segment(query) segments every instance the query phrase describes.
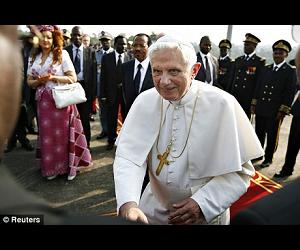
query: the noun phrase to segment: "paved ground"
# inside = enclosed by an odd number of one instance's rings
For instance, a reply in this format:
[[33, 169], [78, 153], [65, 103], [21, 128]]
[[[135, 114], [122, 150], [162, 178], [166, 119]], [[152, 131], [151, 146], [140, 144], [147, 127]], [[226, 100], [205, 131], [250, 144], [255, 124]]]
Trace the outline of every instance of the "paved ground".
[[[3, 161], [9, 168], [13, 174], [17, 179], [25, 188], [50, 202], [53, 207], [60, 207], [85, 214], [114, 215], [116, 206], [113, 179], [112, 166], [114, 154], [114, 150], [110, 151], [105, 151], [106, 139], [96, 141], [96, 137], [100, 132], [99, 118], [95, 122], [91, 122], [92, 132], [92, 142], [91, 140], [92, 155], [94, 162], [94, 167], [90, 171], [81, 173], [71, 182], [66, 180], [66, 176], [60, 176], [59, 178], [49, 181], [42, 177], [39, 170], [36, 166], [34, 157], [36, 153], [24, 151], [20, 146], [12, 152], [5, 154]], [[271, 179], [276, 171], [280, 170], [284, 160], [291, 117], [286, 117], [282, 125], [280, 133], [279, 147], [274, 157], [274, 162], [270, 167], [260, 170], [256, 169]], [[298, 162], [293, 175], [286, 179], [278, 181], [284, 185], [294, 180], [300, 176], [300, 153], [298, 156]], [[28, 135], [31, 141], [35, 146], [36, 140], [36, 135]]]
[[279, 179], [273, 178], [274, 173], [280, 170], [284, 163], [288, 140], [289, 131], [292, 118], [292, 116], [287, 116], [284, 120], [281, 127], [280, 132], [279, 142], [277, 150], [274, 155], [273, 162], [273, 164], [267, 168], [260, 169], [260, 168], [256, 166], [262, 162], [262, 161], [255, 163], [254, 167], [255, 166], [257, 170], [266, 176], [283, 185], [284, 185], [293, 181], [300, 176], [300, 154], [298, 154], [297, 158], [297, 162], [292, 176], [290, 176], [287, 178], [283, 179]]
[[[42, 177], [40, 171], [37, 166], [35, 160], [35, 153], [24, 151], [19, 144], [17, 149], [4, 155], [3, 163], [8, 166], [19, 182], [27, 189], [50, 202], [53, 207], [62, 207], [79, 213], [92, 214], [114, 214], [116, 206], [114, 195], [114, 191], [112, 165], [115, 150], [105, 151], [106, 139], [96, 140], [96, 137], [100, 132], [99, 118], [95, 122], [91, 122], [92, 134], [91, 144], [93, 163], [93, 167], [90, 171], [79, 173], [73, 181], [67, 181], [67, 175], [61, 176], [53, 180], [49, 181]], [[29, 135], [28, 137], [34, 146], [36, 143], [36, 135]]]

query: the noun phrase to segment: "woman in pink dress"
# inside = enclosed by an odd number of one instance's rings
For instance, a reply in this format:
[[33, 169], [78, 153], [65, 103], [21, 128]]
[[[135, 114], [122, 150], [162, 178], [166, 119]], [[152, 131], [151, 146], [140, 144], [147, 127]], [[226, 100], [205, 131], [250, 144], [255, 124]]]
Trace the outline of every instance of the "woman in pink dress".
[[52, 88], [57, 85], [75, 83], [77, 79], [74, 67], [67, 51], [63, 50], [63, 38], [62, 33], [56, 26], [50, 25], [37, 25], [38, 30], [36, 35], [40, 38], [38, 46], [29, 59], [28, 74], [27, 80], [30, 87], [37, 89], [36, 94], [38, 120], [39, 132], [37, 150], [37, 158], [40, 164], [42, 175], [50, 181], [59, 175], [68, 174], [68, 180], [74, 180], [77, 171], [91, 165], [91, 156], [83, 130], [82, 124], [80, 118], [76, 105], [71, 105], [65, 108], [57, 109], [52, 94]]

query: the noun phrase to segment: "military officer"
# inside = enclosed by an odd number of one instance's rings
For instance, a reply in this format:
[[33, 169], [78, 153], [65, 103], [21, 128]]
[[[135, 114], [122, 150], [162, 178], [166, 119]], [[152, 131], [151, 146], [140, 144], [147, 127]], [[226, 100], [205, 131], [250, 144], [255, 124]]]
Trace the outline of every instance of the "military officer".
[[62, 29], [63, 33], [63, 37], [64, 39], [63, 43], [63, 47], [65, 47], [69, 45], [70, 45], [71, 41], [70, 43], [71, 37], [71, 33], [66, 29]]
[[[294, 99], [293, 104], [291, 109], [291, 113], [293, 116], [290, 129], [288, 143], [287, 148], [284, 165], [283, 165], [281, 170], [274, 175], [275, 178], [283, 178], [292, 175], [294, 168], [296, 164], [297, 155], [298, 155], [300, 148], [300, 97], [299, 92], [297, 94]], [[294, 63], [294, 65], [296, 64], [298, 80], [297, 78], [297, 85], [298, 91], [300, 90], [300, 49], [298, 49], [296, 57], [296, 61], [295, 59], [293, 59]], [[297, 60], [297, 65], [296, 63]]]
[[232, 60], [229, 56], [229, 50], [230, 50], [232, 46], [231, 42], [227, 39], [224, 39], [220, 41], [219, 45], [220, 51], [220, 55], [218, 60], [219, 64], [218, 77], [217, 76], [218, 81], [218, 85], [217, 86], [226, 91], [229, 92], [233, 74], [234, 66], [234, 60]]
[[100, 95], [100, 87], [101, 83], [100, 79], [101, 71], [101, 64], [103, 56], [109, 53], [114, 51], [114, 49], [111, 44], [113, 37], [110, 33], [103, 31], [101, 31], [99, 39], [101, 46], [102, 47], [97, 50], [96, 50], [95, 54], [97, 65], [97, 90], [96, 88], [100, 109], [99, 116], [102, 129], [102, 131], [96, 138], [100, 140], [106, 137], [107, 137], [108, 128], [107, 127], [107, 121], [108, 117], [107, 110], [107, 105], [103, 102], [101, 102]]
[[263, 148], [264, 146], [265, 138], [267, 134], [267, 143], [265, 151], [265, 158], [263, 162], [260, 166], [261, 168], [268, 167], [272, 162], [273, 155], [277, 148], [280, 126], [285, 116], [289, 114], [291, 105], [296, 91], [296, 74], [295, 67], [285, 62], [288, 54], [291, 50], [291, 45], [286, 40], [279, 40], [273, 44], [272, 48], [273, 50], [273, 57], [274, 63], [270, 65], [265, 66], [258, 82], [258, 85], [255, 91], [251, 107], [251, 112], [256, 114], [256, 121], [255, 130]]
[[247, 115], [250, 120], [251, 114], [250, 107], [254, 92], [257, 84], [258, 78], [261, 73], [261, 71], [265, 64], [265, 59], [260, 57], [256, 55], [255, 50], [257, 45], [261, 40], [252, 34], [248, 33], [245, 35], [246, 39], [244, 41], [244, 55], [236, 58], [235, 63], [235, 67], [233, 80], [231, 88], [230, 93], [235, 96], [238, 101]]

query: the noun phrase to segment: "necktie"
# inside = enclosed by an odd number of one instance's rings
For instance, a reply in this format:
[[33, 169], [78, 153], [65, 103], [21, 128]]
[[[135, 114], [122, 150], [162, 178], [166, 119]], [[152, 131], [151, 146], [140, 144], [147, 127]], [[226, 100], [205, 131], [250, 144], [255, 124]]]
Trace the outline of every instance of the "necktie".
[[142, 66], [140, 63], [138, 66], [138, 70], [135, 76], [134, 81], [134, 86], [136, 94], [137, 95], [139, 94], [139, 90], [141, 77], [141, 72], [140, 70]]
[[122, 62], [121, 58], [121, 54], [119, 54], [117, 64], [118, 69], [120, 67], [121, 67]]
[[246, 55], [245, 57], [245, 61], [248, 61], [249, 57], [249, 55]]
[[121, 54], [119, 54], [118, 56], [117, 67], [116, 65], [117, 75], [117, 82], [120, 83], [122, 82], [122, 69], [121, 64], [122, 66]]
[[74, 65], [76, 74], [77, 74], [81, 71], [80, 60], [80, 55], [78, 47], [76, 50], [76, 53], [74, 61]]
[[278, 68], [276, 65], [273, 69], [273, 72], [276, 72]]
[[209, 83], [211, 82], [211, 73], [209, 64], [207, 56], [205, 56], [206, 71], [206, 82]]

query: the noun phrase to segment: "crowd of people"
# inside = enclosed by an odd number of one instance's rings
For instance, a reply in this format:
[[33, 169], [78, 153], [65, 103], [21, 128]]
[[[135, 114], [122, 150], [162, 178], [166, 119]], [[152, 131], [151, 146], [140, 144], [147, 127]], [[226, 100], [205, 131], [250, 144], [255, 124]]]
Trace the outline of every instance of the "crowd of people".
[[[19, 141], [24, 149], [30, 151], [34, 150], [25, 133], [37, 133], [36, 157], [41, 170], [41, 175], [51, 181], [59, 175], [67, 174], [67, 180], [72, 181], [80, 169], [92, 166], [91, 130], [90, 123], [99, 104], [99, 140], [107, 138], [106, 150], [116, 149], [113, 169], [117, 204], [117, 214], [129, 220], [150, 224], [230, 224], [230, 206], [246, 192], [255, 171], [252, 163], [263, 160], [259, 167], [264, 168], [271, 166], [279, 141], [279, 130], [285, 116], [293, 114], [284, 167], [273, 177], [282, 178], [292, 175], [299, 149], [299, 103], [296, 67], [285, 61], [292, 48], [287, 40], [273, 41], [273, 64], [266, 65], [265, 59], [256, 54], [256, 48], [261, 39], [250, 33], [245, 34], [243, 55], [233, 59], [228, 56], [233, 44], [226, 38], [219, 42], [220, 53], [218, 58], [211, 54], [212, 44], [209, 35], [201, 36], [198, 54], [189, 42], [163, 34], [154, 42], [146, 33], [135, 34], [131, 44], [123, 33], [115, 37], [106, 31], [101, 31], [99, 38], [100, 47], [96, 49], [90, 44], [90, 37], [78, 26], [74, 26], [70, 32], [53, 25], [31, 25], [29, 35], [22, 37], [23, 45], [21, 49], [23, 60], [22, 100], [18, 120], [12, 133], [6, 133], [6, 153], [12, 152]], [[85, 92], [88, 101], [61, 109], [56, 108], [52, 95], [53, 86], [80, 82]], [[120, 116], [123, 123], [121, 131], [117, 135], [117, 123]], [[255, 118], [255, 130], [251, 124]]]

